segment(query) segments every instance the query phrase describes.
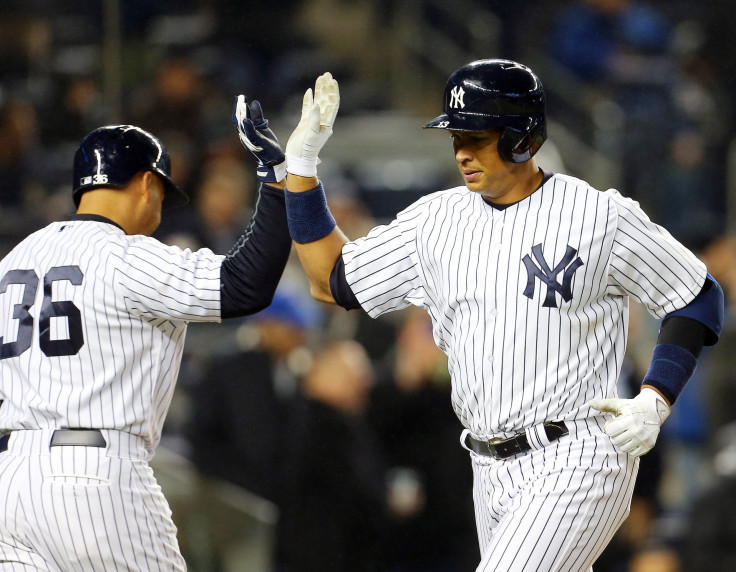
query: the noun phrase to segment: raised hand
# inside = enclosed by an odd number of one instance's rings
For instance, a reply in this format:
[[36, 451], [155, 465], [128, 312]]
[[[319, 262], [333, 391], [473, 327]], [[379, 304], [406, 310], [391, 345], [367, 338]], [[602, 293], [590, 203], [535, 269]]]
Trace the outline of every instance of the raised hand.
[[241, 94], [236, 97], [233, 114], [233, 121], [237, 129], [241, 142], [246, 149], [251, 152], [258, 162], [256, 173], [259, 181], [266, 183], [275, 182], [280, 182], [286, 177], [286, 163], [284, 153], [276, 136], [268, 126], [268, 121], [264, 117], [260, 103], [256, 99], [249, 104], [247, 97]]
[[332, 129], [339, 107], [339, 88], [337, 82], [328, 71], [316, 80], [314, 95], [311, 88], [306, 91], [303, 98], [302, 111], [300, 121], [287, 142], [286, 150], [287, 164], [287, 172], [304, 177], [311, 177], [316, 175], [316, 167], [319, 162], [318, 154], [326, 142], [332, 134]]

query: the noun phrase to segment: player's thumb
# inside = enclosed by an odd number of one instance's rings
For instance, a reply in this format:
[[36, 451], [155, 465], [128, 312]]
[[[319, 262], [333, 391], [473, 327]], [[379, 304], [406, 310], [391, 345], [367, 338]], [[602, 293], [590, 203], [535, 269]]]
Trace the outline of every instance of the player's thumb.
[[620, 414], [621, 399], [617, 398], [611, 398], [609, 399], [596, 399], [589, 401], [589, 405], [593, 408], [601, 412], [612, 413], [616, 415]]

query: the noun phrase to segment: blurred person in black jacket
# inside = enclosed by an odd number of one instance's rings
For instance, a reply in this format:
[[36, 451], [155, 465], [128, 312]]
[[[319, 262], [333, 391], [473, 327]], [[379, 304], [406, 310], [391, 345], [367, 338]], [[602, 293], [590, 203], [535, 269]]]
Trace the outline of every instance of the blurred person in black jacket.
[[289, 360], [306, 345], [308, 332], [317, 324], [317, 314], [311, 302], [283, 283], [277, 288], [271, 306], [247, 320], [238, 330], [237, 334], [240, 351], [229, 356], [214, 358], [200, 380], [192, 388], [192, 412], [186, 429], [193, 462], [202, 473], [228, 481], [276, 503], [278, 495], [277, 478], [284, 440], [289, 435], [281, 433], [284, 426], [286, 408], [296, 389], [298, 373], [291, 368]]
[[457, 572], [474, 569], [480, 557], [476, 539], [472, 492], [472, 473], [468, 467], [467, 452], [457, 444], [462, 428], [449, 403], [451, 388], [446, 356], [433, 342], [430, 317], [420, 308], [409, 308], [403, 314], [406, 320], [399, 326], [393, 369], [386, 378], [377, 383], [371, 395], [369, 418], [384, 451], [389, 468], [387, 475], [390, 517], [385, 536], [386, 569], [395, 572]]
[[688, 524], [682, 539], [682, 558], [683, 570], [687, 572], [703, 572], [736, 570], [736, 492], [736, 421], [720, 428], [716, 440], [716, 453], [713, 459], [713, 467], [717, 477], [714, 483], [692, 502], [688, 518]]
[[277, 527], [275, 561], [280, 572], [342, 572], [385, 571], [378, 548], [386, 507], [382, 465], [373, 435], [363, 416], [373, 378], [373, 370], [365, 349], [352, 339], [330, 343], [315, 356], [313, 366], [303, 380], [300, 397], [295, 404], [287, 431], [278, 448], [283, 460], [282, 488], [280, 498], [280, 517]]

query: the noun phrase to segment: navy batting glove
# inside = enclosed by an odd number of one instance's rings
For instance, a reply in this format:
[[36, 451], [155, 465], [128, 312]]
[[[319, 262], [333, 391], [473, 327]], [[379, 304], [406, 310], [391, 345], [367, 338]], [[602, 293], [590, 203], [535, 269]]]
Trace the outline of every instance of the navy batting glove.
[[243, 95], [238, 95], [236, 99], [233, 114], [233, 121], [238, 131], [239, 138], [244, 147], [253, 154], [258, 163], [256, 173], [259, 181], [266, 183], [282, 181], [286, 175], [286, 165], [285, 156], [277, 138], [273, 132], [268, 126], [268, 122], [264, 117], [260, 103], [255, 100], [249, 104], [247, 98]]

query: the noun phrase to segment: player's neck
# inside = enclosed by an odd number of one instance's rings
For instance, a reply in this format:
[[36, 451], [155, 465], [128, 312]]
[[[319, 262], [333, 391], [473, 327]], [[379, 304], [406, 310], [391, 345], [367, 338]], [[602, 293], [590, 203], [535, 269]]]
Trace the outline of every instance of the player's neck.
[[537, 167], [535, 163], [531, 163], [510, 172], [498, 180], [498, 184], [492, 189], [486, 192], [481, 193], [485, 201], [492, 204], [506, 205], [518, 202], [526, 198], [536, 191], [540, 186], [544, 178], [542, 170]]
[[109, 219], [119, 226], [128, 234], [135, 234], [135, 226], [131, 211], [124, 195], [119, 189], [98, 189], [91, 192], [85, 193], [81, 198], [77, 214], [91, 214], [100, 216]]

